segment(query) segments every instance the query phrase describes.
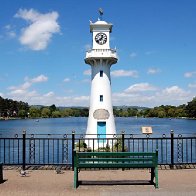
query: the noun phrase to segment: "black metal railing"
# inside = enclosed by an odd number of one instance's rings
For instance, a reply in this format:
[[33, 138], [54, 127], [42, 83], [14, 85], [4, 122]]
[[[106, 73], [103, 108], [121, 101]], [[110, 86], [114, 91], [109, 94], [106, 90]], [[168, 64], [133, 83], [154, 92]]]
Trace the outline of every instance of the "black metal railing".
[[[161, 135], [157, 135], [125, 134], [123, 131], [122, 134], [108, 135], [104, 137], [103, 135], [92, 135], [88, 137], [84, 134], [76, 134], [74, 133], [61, 135], [59, 134], [27, 134], [24, 132], [20, 135], [16, 134], [13, 136], [4, 137], [0, 135], [0, 161], [5, 165], [21, 165], [24, 170], [27, 165], [62, 165], [70, 168], [73, 164], [73, 153], [74, 149], [81, 151], [117, 151], [140, 152], [154, 152], [157, 148], [159, 151], [159, 164], [167, 164], [172, 166], [176, 164], [196, 164], [196, 135], [177, 135], [172, 132], [168, 135], [165, 134]], [[86, 144], [91, 143], [91, 148]]]

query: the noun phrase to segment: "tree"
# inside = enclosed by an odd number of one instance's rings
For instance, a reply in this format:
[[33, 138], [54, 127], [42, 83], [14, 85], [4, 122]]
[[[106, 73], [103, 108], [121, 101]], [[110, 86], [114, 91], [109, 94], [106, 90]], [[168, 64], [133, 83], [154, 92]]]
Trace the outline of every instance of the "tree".
[[24, 110], [19, 110], [18, 115], [20, 118], [25, 118], [26, 116], [26, 111]]
[[196, 97], [194, 97], [192, 101], [188, 102], [187, 106], [186, 107], [186, 112], [188, 116], [188, 117], [195, 118], [196, 118]]
[[134, 108], [129, 108], [127, 109], [128, 115], [129, 116], [136, 116], [138, 112], [138, 110]]
[[49, 108], [51, 112], [51, 113], [55, 111], [56, 111], [56, 106], [54, 104], [49, 107]]
[[175, 117], [175, 109], [174, 108], [170, 108], [169, 110], [168, 108], [168, 117]]
[[41, 112], [40, 109], [35, 107], [31, 106], [29, 110], [29, 117], [32, 118], [39, 118], [41, 116]]
[[27, 103], [20, 101], [20, 102], [12, 100], [13, 99], [5, 99], [1, 97], [0, 98], [0, 116], [5, 117], [11, 117], [15, 116], [14, 117], [18, 116], [19, 109], [20, 110], [25, 110], [26, 114], [28, 112], [29, 108], [29, 107], [28, 103]]
[[53, 111], [51, 116], [53, 117], [51, 118], [57, 118], [61, 117], [61, 112], [59, 111]]
[[51, 116], [51, 112], [49, 108], [43, 108], [41, 112], [41, 117], [45, 118], [49, 118]]
[[166, 114], [164, 110], [160, 110], [159, 112], [158, 110], [158, 117], [161, 118], [165, 118], [166, 116]]

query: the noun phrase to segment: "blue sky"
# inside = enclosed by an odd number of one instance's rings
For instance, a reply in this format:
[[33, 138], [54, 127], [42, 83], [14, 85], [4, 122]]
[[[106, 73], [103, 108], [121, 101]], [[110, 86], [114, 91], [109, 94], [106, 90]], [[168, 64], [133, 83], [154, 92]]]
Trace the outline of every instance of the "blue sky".
[[102, 7], [104, 11], [103, 20], [113, 23], [113, 31], [111, 35], [111, 47], [116, 48], [119, 56], [119, 62], [111, 67], [111, 72], [113, 105], [132, 105], [153, 107], [164, 104], [179, 105], [191, 101], [196, 94], [196, 0], [190, 0], [111, 0], [63, 0], [44, 0], [40, 1], [36, 0], [22, 0], [12, 1], [0, 0], [0, 80], [0, 96], [11, 99], [24, 101], [30, 104], [36, 104], [64, 106], [89, 106], [90, 84], [90, 76], [89, 72], [90, 66], [84, 63], [85, 51], [91, 47], [92, 38], [89, 29], [89, 20], [97, 21], [98, 17], [98, 8]]

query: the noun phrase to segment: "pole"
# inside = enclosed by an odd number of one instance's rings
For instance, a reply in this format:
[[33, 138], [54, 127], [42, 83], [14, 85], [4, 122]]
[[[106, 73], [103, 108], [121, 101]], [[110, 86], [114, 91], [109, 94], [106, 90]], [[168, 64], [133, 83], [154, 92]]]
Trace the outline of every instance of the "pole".
[[124, 131], [122, 131], [122, 152], [126, 151], [125, 150], [125, 146], [124, 137]]
[[72, 131], [72, 171], [74, 171], [74, 156], [75, 142], [75, 131]]
[[22, 170], [25, 170], [26, 160], [26, 131], [23, 131], [22, 141], [23, 143], [22, 156], [23, 161], [22, 166]]
[[[122, 152], [126, 151], [125, 150], [125, 146], [124, 137], [124, 131], [122, 131]], [[122, 168], [122, 171], [124, 171], [124, 168]]]
[[174, 132], [175, 131], [171, 130], [171, 166], [170, 166], [173, 170], [174, 164]]

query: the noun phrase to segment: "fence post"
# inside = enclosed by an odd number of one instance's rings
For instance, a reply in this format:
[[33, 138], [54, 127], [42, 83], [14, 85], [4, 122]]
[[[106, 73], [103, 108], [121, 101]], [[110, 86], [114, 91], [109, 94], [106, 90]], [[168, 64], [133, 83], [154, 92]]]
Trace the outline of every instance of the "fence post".
[[74, 171], [74, 156], [75, 142], [75, 131], [72, 131], [72, 171]]
[[174, 132], [175, 131], [171, 130], [171, 164], [170, 166], [173, 170], [174, 164]]
[[124, 137], [124, 133], [126, 132], [122, 131], [122, 152], [126, 151], [125, 150], [125, 146]]
[[22, 170], [25, 170], [26, 162], [26, 131], [23, 131], [22, 138], [23, 147], [22, 150], [22, 159], [23, 161], [22, 166]]
[[[124, 131], [122, 131], [122, 152], [126, 151], [125, 150], [125, 146], [124, 137]], [[122, 171], [124, 171], [124, 168], [122, 168]]]

